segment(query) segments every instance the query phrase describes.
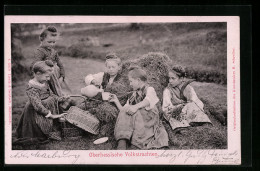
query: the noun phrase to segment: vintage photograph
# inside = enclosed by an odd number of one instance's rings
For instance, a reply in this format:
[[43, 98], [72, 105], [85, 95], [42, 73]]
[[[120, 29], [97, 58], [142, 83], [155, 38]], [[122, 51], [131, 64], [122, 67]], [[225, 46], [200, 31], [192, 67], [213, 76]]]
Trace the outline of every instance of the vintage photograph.
[[38, 16], [9, 16], [5, 23], [5, 86], [6, 90], [5, 113], [5, 154], [6, 162], [12, 164], [165, 164], [197, 164], [236, 165], [241, 163], [240, 124], [239, 23], [239, 17], [175, 17], [91, 16], [56, 17]]
[[187, 22], [183, 23], [43, 23], [19, 23], [11, 24], [12, 82], [12, 150], [93, 150], [164, 149], [227, 149], [227, 141], [227, 23], [223, 22], [198, 23]]

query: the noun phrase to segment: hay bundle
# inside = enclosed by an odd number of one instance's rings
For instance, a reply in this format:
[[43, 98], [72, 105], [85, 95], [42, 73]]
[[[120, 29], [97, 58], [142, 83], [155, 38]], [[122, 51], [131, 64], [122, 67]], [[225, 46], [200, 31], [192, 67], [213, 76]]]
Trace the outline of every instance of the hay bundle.
[[167, 86], [168, 82], [168, 65], [172, 63], [170, 59], [166, 54], [158, 52], [151, 52], [147, 54], [146, 54], [139, 58], [135, 60], [126, 61], [123, 65], [123, 74], [126, 78], [129, 70], [132, 66], [138, 66], [145, 70], [147, 74], [148, 78], [148, 84], [154, 88], [160, 100], [162, 101], [162, 96], [164, 88]]

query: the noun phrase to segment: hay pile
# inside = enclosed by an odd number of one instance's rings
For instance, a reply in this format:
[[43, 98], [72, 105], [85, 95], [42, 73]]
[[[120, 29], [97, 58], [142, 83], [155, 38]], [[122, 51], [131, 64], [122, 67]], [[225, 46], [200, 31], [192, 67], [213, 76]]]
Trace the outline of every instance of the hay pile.
[[214, 116], [221, 124], [225, 126], [226, 124], [227, 126], [227, 107], [228, 106], [219, 104], [217, 105], [218, 104], [213, 104], [208, 101], [204, 99], [201, 99], [204, 104], [205, 107], [204, 108], [205, 113], [209, 115], [210, 114]]
[[216, 127], [207, 125], [203, 126], [191, 127], [183, 129], [179, 131], [174, 132], [168, 124], [164, 122], [164, 125], [168, 133], [170, 142], [170, 146], [174, 146], [174, 148], [179, 149], [223, 149], [227, 148], [227, 133], [220, 130]]
[[146, 54], [139, 58], [135, 60], [130, 60], [125, 62], [122, 67], [123, 72], [123, 76], [126, 77], [129, 70], [132, 66], [138, 66], [145, 70], [147, 74], [148, 78], [148, 84], [154, 88], [161, 102], [164, 88], [167, 86], [168, 82], [168, 78], [169, 64], [172, 64], [172, 62], [168, 56], [166, 54], [158, 52], [151, 52], [147, 54]]

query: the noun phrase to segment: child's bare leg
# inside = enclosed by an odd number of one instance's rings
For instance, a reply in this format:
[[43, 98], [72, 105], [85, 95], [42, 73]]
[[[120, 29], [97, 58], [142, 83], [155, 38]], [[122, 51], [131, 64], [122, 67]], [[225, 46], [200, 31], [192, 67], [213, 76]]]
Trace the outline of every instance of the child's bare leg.
[[122, 139], [118, 140], [118, 143], [117, 150], [126, 150], [127, 146], [127, 140], [125, 139]]

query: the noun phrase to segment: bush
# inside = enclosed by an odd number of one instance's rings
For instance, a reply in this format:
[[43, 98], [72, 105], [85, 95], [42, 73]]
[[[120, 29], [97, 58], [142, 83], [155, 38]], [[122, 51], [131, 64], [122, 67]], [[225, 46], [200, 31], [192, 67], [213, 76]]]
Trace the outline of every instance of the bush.
[[11, 44], [11, 57], [12, 71], [11, 69], [12, 75], [12, 81], [14, 82], [19, 81], [17, 80], [22, 78], [20, 77], [26, 76], [23, 74], [28, 74], [28, 69], [27, 69], [20, 63], [22, 59], [24, 59], [22, 52], [22, 45], [20, 40], [16, 38], [13, 38]]
[[220, 73], [218, 71], [214, 70], [195, 69], [190, 67], [191, 68], [186, 67], [185, 69], [187, 78], [195, 79], [196, 81], [203, 82], [212, 82], [220, 84], [225, 84], [227, 83], [227, 79], [226, 74]]
[[97, 52], [93, 51], [87, 46], [83, 43], [78, 42], [78, 43], [73, 44], [70, 46], [66, 48], [62, 48], [63, 51], [60, 53], [63, 55], [65, 55], [78, 58], [91, 58], [100, 59], [104, 59], [105, 53]]

